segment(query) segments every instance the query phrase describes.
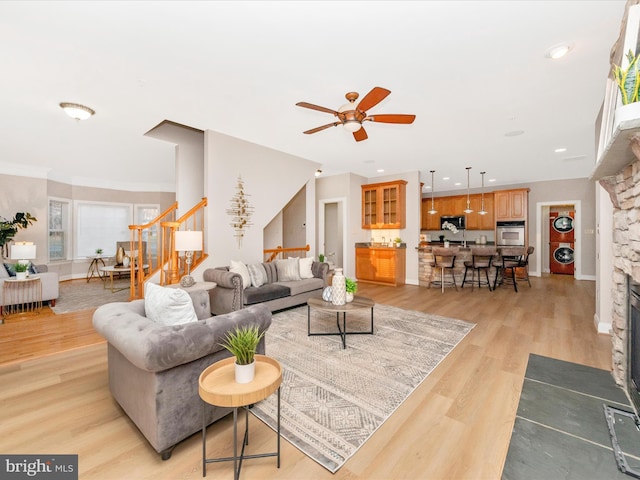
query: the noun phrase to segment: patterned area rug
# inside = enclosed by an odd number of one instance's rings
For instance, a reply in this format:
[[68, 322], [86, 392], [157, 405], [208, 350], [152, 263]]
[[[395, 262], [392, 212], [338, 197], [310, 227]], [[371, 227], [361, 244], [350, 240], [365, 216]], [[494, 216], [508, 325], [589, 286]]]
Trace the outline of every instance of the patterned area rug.
[[[50, 308], [57, 314], [96, 308], [104, 304], [114, 302], [124, 302], [128, 301], [129, 295], [129, 289], [124, 290], [112, 293], [109, 287], [105, 289], [101, 280], [94, 278], [88, 282], [82, 279], [60, 282], [59, 287], [59, 297], [56, 301], [56, 306]], [[128, 279], [119, 280], [123, 286], [128, 286]]]
[[[280, 362], [283, 368], [283, 382], [281, 388], [281, 430], [283, 437], [315, 461], [334, 473], [348, 460], [421, 383], [475, 325], [468, 322], [377, 304], [374, 309], [375, 322], [373, 335], [347, 335], [347, 348], [343, 350], [340, 336], [307, 336], [307, 306], [277, 313], [266, 336], [266, 353]], [[272, 395], [252, 408], [252, 412], [276, 430], [277, 395]], [[311, 331], [336, 332], [336, 315], [312, 310]], [[365, 331], [370, 328], [370, 310], [348, 313], [347, 330]]]

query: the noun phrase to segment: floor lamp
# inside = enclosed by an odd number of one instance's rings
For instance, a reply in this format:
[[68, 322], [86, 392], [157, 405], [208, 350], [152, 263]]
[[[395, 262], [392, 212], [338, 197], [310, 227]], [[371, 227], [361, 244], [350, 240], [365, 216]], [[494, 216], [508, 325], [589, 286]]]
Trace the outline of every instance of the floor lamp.
[[187, 267], [187, 275], [183, 276], [180, 281], [180, 285], [183, 287], [188, 287], [193, 286], [196, 282], [190, 274], [190, 268], [193, 261], [193, 255], [194, 251], [203, 251], [203, 231], [175, 231], [175, 251], [181, 252], [185, 252], [185, 260]]

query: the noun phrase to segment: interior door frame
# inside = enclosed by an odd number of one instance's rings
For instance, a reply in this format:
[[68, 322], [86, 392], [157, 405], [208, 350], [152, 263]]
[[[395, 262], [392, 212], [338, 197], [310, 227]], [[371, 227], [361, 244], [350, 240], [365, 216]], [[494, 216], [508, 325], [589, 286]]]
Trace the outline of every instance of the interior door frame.
[[337, 203], [340, 204], [342, 212], [342, 218], [343, 236], [342, 241], [343, 267], [345, 275], [347, 275], [346, 267], [349, 263], [350, 252], [347, 248], [347, 216], [346, 211], [347, 201], [347, 197], [338, 197], [319, 200], [318, 205], [318, 251], [324, 251], [325, 225], [325, 204]]
[[580, 200], [555, 200], [555, 201], [536, 202], [536, 262], [535, 260], [536, 271], [530, 273], [535, 276], [542, 276], [542, 244], [543, 230], [548, 224], [548, 217], [543, 219], [543, 207], [549, 207], [559, 205], [573, 205], [575, 213], [574, 224], [574, 230], [575, 234], [574, 239], [574, 278], [578, 279], [582, 279], [582, 262], [581, 258], [582, 244], [581, 213], [582, 208]]

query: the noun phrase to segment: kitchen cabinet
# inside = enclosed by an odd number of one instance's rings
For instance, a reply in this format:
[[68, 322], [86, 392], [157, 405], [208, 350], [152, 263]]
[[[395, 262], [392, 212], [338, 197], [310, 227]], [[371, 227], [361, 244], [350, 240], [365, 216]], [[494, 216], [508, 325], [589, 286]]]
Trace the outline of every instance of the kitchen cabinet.
[[397, 181], [374, 184], [362, 185], [362, 229], [380, 229], [405, 228], [406, 224], [406, 186], [407, 182], [402, 179]]
[[387, 285], [396, 286], [405, 284], [406, 268], [406, 248], [382, 247], [378, 248], [374, 247], [356, 247], [356, 277], [358, 281]]
[[494, 203], [495, 221], [499, 221], [526, 220], [528, 211], [528, 195], [529, 189], [516, 189], [512, 190], [508, 190], [494, 191]]
[[470, 195], [470, 203], [473, 213], [469, 214], [463, 213], [466, 208], [466, 195], [458, 196], [434, 197], [434, 206], [437, 211], [435, 215], [431, 215], [427, 212], [431, 209], [431, 198], [422, 198], [421, 229], [433, 231], [440, 230], [440, 216], [449, 216], [466, 215], [466, 220], [467, 230], [494, 230], [495, 225], [494, 210], [494, 200], [493, 193], [484, 193], [484, 199], [485, 209], [488, 213], [485, 215], [478, 215], [482, 205], [482, 194], [476, 194]]
[[470, 195], [470, 205], [473, 212], [465, 215], [466, 217], [466, 224], [467, 230], [493, 230], [495, 226], [494, 207], [494, 198], [492, 193], [484, 193], [484, 208], [487, 213], [483, 215], [478, 214], [482, 208], [482, 194], [476, 194]]

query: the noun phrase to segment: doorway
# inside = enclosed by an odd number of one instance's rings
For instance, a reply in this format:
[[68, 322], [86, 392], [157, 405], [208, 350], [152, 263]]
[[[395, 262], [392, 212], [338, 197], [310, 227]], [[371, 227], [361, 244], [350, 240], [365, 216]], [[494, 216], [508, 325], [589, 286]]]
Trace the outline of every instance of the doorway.
[[347, 262], [346, 235], [347, 230], [346, 225], [346, 217], [345, 212], [346, 198], [325, 199], [319, 202], [319, 244], [318, 253], [324, 253], [327, 261], [332, 269], [335, 266], [345, 268], [345, 275]]
[[[569, 211], [573, 212], [573, 242], [571, 245], [573, 265], [573, 269], [572, 273], [575, 278], [580, 278], [582, 274], [581, 265], [581, 201], [577, 200], [560, 200], [549, 202], [537, 202], [536, 207], [536, 254], [535, 263], [537, 276], [541, 276], [542, 273], [551, 273], [551, 258], [554, 253], [551, 249], [550, 243], [553, 240], [550, 235], [550, 217], [553, 212], [562, 212]], [[567, 246], [564, 241], [557, 247], [561, 249]]]

